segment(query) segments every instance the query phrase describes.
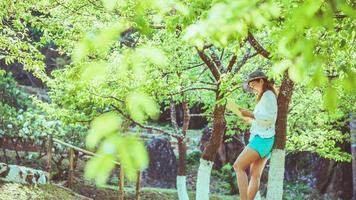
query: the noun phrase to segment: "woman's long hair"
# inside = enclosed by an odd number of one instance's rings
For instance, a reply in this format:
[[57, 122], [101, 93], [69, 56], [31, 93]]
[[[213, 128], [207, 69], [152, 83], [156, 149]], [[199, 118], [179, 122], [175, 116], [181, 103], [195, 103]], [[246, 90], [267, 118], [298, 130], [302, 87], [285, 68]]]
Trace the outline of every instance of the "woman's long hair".
[[[277, 99], [278, 95], [278, 92], [274, 85], [274, 81], [272, 80], [270, 81], [264, 78], [262, 79], [263, 81], [262, 92], [258, 93], [257, 98], [257, 102], [259, 102], [263, 95], [267, 90], [271, 90], [276, 96]], [[257, 80], [260, 81], [260, 79]]]

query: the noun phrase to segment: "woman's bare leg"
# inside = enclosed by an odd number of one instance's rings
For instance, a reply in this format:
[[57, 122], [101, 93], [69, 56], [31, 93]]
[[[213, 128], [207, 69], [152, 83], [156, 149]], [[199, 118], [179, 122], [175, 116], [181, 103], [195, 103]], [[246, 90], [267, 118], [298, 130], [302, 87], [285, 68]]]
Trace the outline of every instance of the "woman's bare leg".
[[241, 153], [235, 162], [233, 166], [235, 171], [237, 175], [237, 181], [241, 200], [248, 200], [248, 178], [245, 170], [250, 166], [250, 164], [261, 158], [260, 157], [259, 154], [254, 150], [248, 147], [245, 147], [245, 148]]
[[264, 168], [267, 162], [267, 158], [263, 158], [257, 160], [251, 164], [250, 171], [251, 176], [250, 181], [248, 187], [248, 200], [253, 200], [259, 188], [260, 184], [260, 179]]

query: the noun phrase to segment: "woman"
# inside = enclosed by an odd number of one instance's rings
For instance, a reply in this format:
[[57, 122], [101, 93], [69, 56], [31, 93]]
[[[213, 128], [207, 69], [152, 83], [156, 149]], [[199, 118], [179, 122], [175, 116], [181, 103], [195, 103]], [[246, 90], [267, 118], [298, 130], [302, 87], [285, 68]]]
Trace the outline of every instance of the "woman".
[[[234, 164], [234, 168], [237, 175], [237, 179], [239, 190], [241, 200], [253, 200], [259, 188], [261, 174], [270, 155], [274, 142], [275, 128], [275, 124], [277, 117], [277, 94], [272, 82], [268, 81], [266, 75], [262, 72], [257, 70], [251, 74], [246, 82], [249, 88], [255, 92], [257, 96], [257, 105], [252, 113], [246, 110], [240, 109], [244, 116], [249, 116], [244, 118], [245, 123], [251, 124], [250, 133], [251, 133], [249, 143], [241, 153]], [[248, 182], [248, 178], [245, 170], [250, 166], [250, 182]]]

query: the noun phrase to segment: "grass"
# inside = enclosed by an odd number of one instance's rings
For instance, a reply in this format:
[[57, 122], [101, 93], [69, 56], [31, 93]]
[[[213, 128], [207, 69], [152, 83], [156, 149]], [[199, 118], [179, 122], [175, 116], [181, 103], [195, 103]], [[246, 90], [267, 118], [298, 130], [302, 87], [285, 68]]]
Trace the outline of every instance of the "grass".
[[[35, 200], [87, 200], [88, 198], [83, 197], [71, 191], [55, 185], [47, 185], [33, 186], [15, 183], [12, 183], [0, 181], [0, 199], [3, 200], [30, 200], [28, 199]], [[77, 185], [76, 186], [75, 190], [80, 190], [79, 192], [88, 197], [97, 199], [104, 200], [118, 199], [118, 194], [117, 189], [112, 186], [108, 186], [104, 188], [95, 188], [91, 186]], [[177, 191], [174, 189], [148, 188], [141, 188], [141, 200], [155, 200], [159, 199], [164, 200], [178, 200]], [[212, 194], [210, 197], [210, 200], [236, 200], [236, 196], [228, 196]], [[125, 200], [133, 200], [135, 197], [135, 188], [125, 188]], [[195, 199], [195, 192], [189, 192], [190, 199]]]
[[[107, 200], [118, 200], [118, 194], [117, 187], [111, 186], [105, 186], [100, 188], [96, 188], [93, 186], [83, 186], [82, 184], [78, 184], [74, 190], [81, 194], [88, 196], [93, 198]], [[177, 191], [174, 189], [169, 189], [157, 188], [145, 187], [140, 189], [140, 200], [155, 200], [159, 199], [164, 200], [177, 200], [178, 198]], [[210, 194], [210, 200], [236, 200], [238, 196], [230, 196], [214, 194]], [[125, 193], [125, 200], [135, 200], [135, 189], [133, 188], [125, 187], [124, 191]], [[191, 199], [195, 199], [195, 192], [189, 191], [188, 194]]]
[[28, 199], [35, 200], [84, 200], [88, 198], [78, 196], [74, 193], [62, 188], [54, 185], [42, 185], [37, 187], [35, 186], [26, 185], [15, 183], [6, 182], [0, 181], [0, 199], [3, 200], [30, 200]]

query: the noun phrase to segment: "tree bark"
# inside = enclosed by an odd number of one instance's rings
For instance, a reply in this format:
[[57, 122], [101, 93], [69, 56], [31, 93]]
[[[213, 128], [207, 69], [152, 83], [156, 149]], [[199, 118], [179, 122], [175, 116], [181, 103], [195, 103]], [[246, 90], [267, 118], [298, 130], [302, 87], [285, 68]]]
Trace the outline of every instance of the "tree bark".
[[69, 153], [69, 163], [68, 178], [68, 188], [72, 189], [73, 185], [74, 177], [74, 149], [72, 148], [70, 148]]
[[[222, 142], [226, 127], [226, 123], [224, 115], [225, 111], [225, 105], [220, 105], [216, 104], [214, 109], [213, 126], [213, 131], [211, 137], [210, 137], [207, 145], [204, 150], [202, 157], [205, 160], [214, 162], [216, 154]], [[216, 100], [215, 102], [219, 102], [223, 97], [223, 95], [220, 95], [218, 91], [217, 93]]]
[[141, 182], [141, 171], [138, 171], [137, 173], [136, 188], [135, 200], [140, 200], [140, 196]]
[[53, 143], [52, 136], [50, 135], [48, 136], [47, 149], [47, 165], [48, 179], [48, 183], [52, 182], [51, 181], [52, 175], [52, 167], [51, 163], [52, 159]]
[[223, 100], [223, 95], [219, 91], [219, 84], [218, 89], [216, 93], [216, 103], [214, 110], [213, 125], [213, 131], [205, 148], [201, 159], [200, 160], [200, 165], [198, 171], [197, 183], [196, 196], [196, 200], [209, 200], [209, 191], [211, 171], [216, 155], [220, 146], [222, 142], [226, 127], [226, 122], [224, 117], [225, 109], [225, 105], [221, 105], [217, 104], [222, 98]]
[[124, 196], [124, 171], [122, 166], [120, 165], [119, 179], [118, 198], [119, 200], [123, 200], [125, 199]]
[[272, 152], [272, 157], [271, 155], [269, 174], [267, 190], [267, 200], [282, 200], [283, 192], [283, 184], [285, 165], [285, 150], [287, 127], [287, 123], [288, 109], [290, 101], [292, 96], [294, 85], [293, 81], [288, 77], [288, 71], [285, 71], [282, 83], [278, 97], [278, 112], [276, 126], [276, 132], [274, 148]]
[[[182, 105], [183, 109], [183, 122], [182, 133], [182, 137], [177, 139], [178, 141], [178, 154], [179, 158], [178, 167], [178, 172], [177, 177], [176, 184], [178, 195], [179, 200], [189, 200], [186, 184], [186, 160], [187, 150], [186, 139], [186, 135], [189, 125], [190, 120], [189, 111], [189, 107], [187, 102], [183, 101]], [[176, 118], [176, 112], [175, 105], [173, 100], [172, 99], [170, 104], [171, 112], [171, 123], [177, 135], [178, 133], [178, 126]]]
[[352, 165], [353, 183], [353, 200], [356, 200], [356, 114], [354, 113], [350, 113], [350, 125], [351, 143], [351, 151], [353, 159], [352, 161]]
[[182, 131], [183, 139], [178, 139], [178, 146], [179, 156], [178, 175], [181, 176], [185, 176], [186, 174], [186, 160], [187, 150], [186, 139], [186, 135], [189, 125], [190, 118], [189, 113], [189, 108], [187, 102], [183, 102], [182, 104], [183, 110], [183, 124]]

